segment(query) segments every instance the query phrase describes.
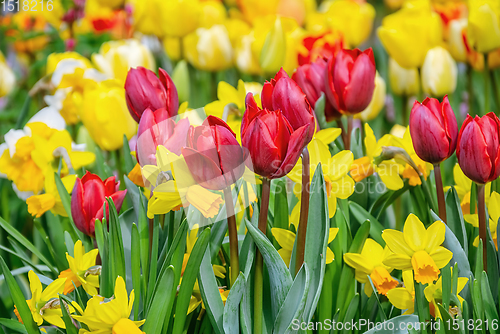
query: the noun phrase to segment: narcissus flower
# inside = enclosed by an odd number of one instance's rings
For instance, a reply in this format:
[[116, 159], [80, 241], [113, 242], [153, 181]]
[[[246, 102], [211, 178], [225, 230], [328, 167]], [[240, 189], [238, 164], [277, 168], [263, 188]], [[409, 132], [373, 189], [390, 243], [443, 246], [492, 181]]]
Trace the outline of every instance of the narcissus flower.
[[383, 231], [382, 236], [390, 250], [395, 252], [383, 261], [384, 264], [401, 270], [408, 270], [413, 269], [415, 281], [423, 284], [432, 283], [438, 279], [441, 268], [448, 264], [452, 257], [453, 253], [440, 245], [444, 242], [446, 228], [443, 222], [437, 221], [426, 229], [421, 221], [414, 214], [410, 214], [407, 219], [404, 226], [403, 232], [395, 230], [387, 229]]
[[438, 164], [451, 156], [454, 152], [457, 144], [458, 132], [458, 128], [455, 115], [451, 107], [447, 96], [446, 95], [441, 103], [436, 99], [432, 98], [427, 98], [421, 103], [415, 100], [410, 116], [410, 130], [413, 141], [413, 145], [418, 156], [423, 160], [433, 164]]
[[[443, 292], [443, 285], [442, 283], [443, 277], [441, 276], [436, 283], [432, 283], [427, 286], [424, 290], [424, 294], [426, 298], [429, 303], [430, 313], [435, 319], [439, 318], [443, 319], [441, 313], [439, 309], [438, 304], [442, 304]], [[449, 314], [456, 314], [460, 312], [456, 309], [457, 307], [461, 309], [464, 300], [459, 294], [467, 284], [469, 278], [463, 277], [458, 277], [457, 288], [456, 292], [460, 305], [449, 306]], [[452, 281], [449, 287], [450, 289], [449, 293], [452, 294], [453, 292], [453, 273], [452, 276]], [[450, 266], [449, 271], [454, 272]], [[444, 270], [449, 270], [445, 268]]]
[[73, 291], [76, 287], [83, 286], [84, 290], [91, 296], [97, 295], [97, 289], [99, 286], [99, 275], [101, 271], [101, 266], [96, 266], [96, 260], [98, 253], [98, 249], [94, 249], [86, 253], [81, 240], [78, 240], [74, 246], [74, 258], [67, 253], [65, 254], [69, 265], [69, 269], [63, 271], [59, 274], [59, 278], [67, 278], [64, 288], [64, 294], [67, 294]]
[[[61, 328], [65, 328], [65, 324], [62, 318], [62, 313], [59, 298], [59, 294], [63, 293], [66, 278], [60, 278], [55, 280], [43, 290], [43, 288], [39, 278], [31, 269], [28, 274], [30, 285], [31, 299], [27, 300], [26, 301], [30, 309], [33, 319], [36, 323], [39, 326], [43, 324], [44, 320], [53, 325]], [[22, 322], [16, 307], [14, 311], [18, 317], [19, 320]], [[68, 306], [70, 309], [70, 313], [74, 311], [72, 307]]]
[[412, 270], [407, 270], [402, 272], [402, 278], [404, 287], [397, 287], [388, 291], [387, 296], [392, 305], [397, 308], [401, 310], [406, 310], [403, 314], [414, 314], [415, 294], [414, 283]]
[[[73, 318], [78, 321], [87, 325], [91, 333], [98, 333], [107, 334], [118, 333], [118, 329], [122, 327], [124, 324], [122, 319], [129, 319], [132, 309], [135, 295], [133, 289], [128, 298], [125, 282], [119, 275], [116, 279], [113, 299], [107, 300], [103, 297], [98, 295], [93, 296], [88, 302], [87, 306], [82, 315], [74, 315]], [[126, 322], [130, 327], [126, 329], [131, 333], [137, 332], [137, 328], [143, 325], [145, 320], [140, 321], [134, 321]]]
[[457, 157], [459, 165], [466, 176], [476, 183], [483, 184], [495, 180], [500, 174], [500, 121], [494, 113], [491, 112], [482, 117], [477, 116], [473, 117], [468, 114], [461, 128], [458, 136], [457, 151]]
[[357, 281], [365, 284], [364, 290], [367, 296], [371, 296], [373, 290], [368, 278], [368, 275], [370, 277], [379, 294], [387, 295], [387, 292], [396, 287], [397, 287], [398, 283], [390, 274], [393, 269], [383, 264], [383, 261], [392, 253], [387, 246], [384, 248], [372, 239], [367, 239], [364, 244], [361, 253], [348, 253], [344, 254], [344, 261], [351, 267], [355, 269], [355, 276]]
[[[50, 211], [56, 214], [64, 217], [68, 216], [62, 203], [62, 201], [55, 182], [54, 174], [49, 172], [45, 177], [44, 186], [45, 193], [38, 195], [33, 195], [26, 200], [28, 207], [28, 212], [33, 216], [37, 218], [41, 217], [45, 212]], [[77, 177], [74, 173], [61, 178], [61, 180], [68, 193], [71, 193]]]

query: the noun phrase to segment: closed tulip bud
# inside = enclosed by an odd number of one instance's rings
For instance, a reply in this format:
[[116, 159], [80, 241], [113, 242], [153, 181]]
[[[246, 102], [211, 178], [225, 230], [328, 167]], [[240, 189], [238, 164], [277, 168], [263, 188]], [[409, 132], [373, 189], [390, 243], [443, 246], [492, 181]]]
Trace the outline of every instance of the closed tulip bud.
[[490, 182], [498, 178], [500, 174], [500, 145], [499, 141], [500, 125], [500, 121], [494, 113], [491, 112], [482, 117], [475, 116], [475, 119], [468, 114], [461, 128], [458, 136], [457, 153], [458, 162], [462, 170], [467, 177], [476, 183], [483, 184]]
[[410, 114], [410, 132], [413, 142], [413, 146], [417, 155], [424, 161], [434, 164], [438, 164], [451, 156], [455, 150], [457, 143], [458, 129], [455, 115], [451, 107], [447, 96], [445, 96], [442, 103], [433, 98], [427, 98], [421, 103], [415, 101]]
[[428, 51], [421, 71], [422, 87], [424, 92], [433, 96], [442, 96], [453, 93], [456, 89], [458, 69], [455, 61], [447, 50], [439, 46]]
[[244, 154], [243, 150], [236, 139], [236, 135], [224, 121], [214, 116], [208, 116], [203, 125], [196, 127], [190, 127], [187, 139], [187, 147], [182, 149], [182, 154], [195, 181], [203, 187], [212, 190], [222, 190], [234, 183], [243, 175], [245, 168]]
[[[126, 194], [127, 190], [119, 191], [119, 182], [116, 182], [114, 176], [107, 179], [103, 182], [98, 176], [87, 171], [87, 172], [81, 179], [77, 178], [73, 189], [71, 203], [71, 211], [73, 219], [77, 228], [87, 235], [94, 236], [95, 219], [103, 220], [104, 215], [103, 208], [107, 198], [111, 198], [118, 212], [119, 212]], [[106, 202], [106, 219], [109, 219], [109, 209]]]
[[263, 87], [261, 97], [263, 108], [269, 110], [280, 110], [295, 131], [305, 125], [309, 128], [306, 143], [310, 142], [313, 136], [315, 128], [315, 121], [313, 111], [308, 101], [306, 96], [294, 80], [293, 81], [282, 68], [270, 82], [266, 81]]
[[148, 108], [155, 110], [164, 108], [168, 111], [169, 117], [177, 115], [179, 102], [176, 88], [172, 80], [165, 70], [159, 68], [159, 78], [151, 71], [143, 67], [139, 67], [136, 69], [130, 69], [125, 82], [125, 95], [128, 108], [132, 117], [138, 124], [144, 111]]
[[[299, 67], [292, 76], [292, 78], [304, 92], [311, 107], [314, 107], [321, 94], [326, 92], [325, 87], [325, 80], [327, 65], [327, 61], [323, 58], [319, 57], [312, 64], [305, 64]], [[341, 114], [336, 110], [332, 106], [325, 94], [325, 116], [327, 121], [329, 121], [340, 118]]]
[[136, 151], [136, 155], [138, 162], [141, 166], [148, 165], [156, 165], [156, 158], [157, 146], [161, 145], [177, 155], [181, 155], [181, 149], [186, 146], [187, 135], [190, 125], [188, 118], [182, 119], [175, 123], [174, 119], [170, 117], [168, 110], [164, 108], [153, 111], [148, 108], [144, 112], [139, 124], [137, 135]]
[[273, 110], [259, 108], [256, 103], [252, 93], [248, 93], [246, 99], [246, 111], [244, 114], [241, 127], [242, 141], [242, 146], [248, 149], [252, 162], [252, 166], [248, 166], [257, 174], [270, 179], [283, 177], [290, 172], [297, 162], [304, 148], [307, 144], [311, 127], [306, 124], [296, 130], [292, 127], [283, 113], [279, 109]]
[[354, 114], [362, 111], [367, 108], [372, 98], [375, 86], [375, 81], [376, 71], [373, 50], [370, 48], [362, 52], [358, 49], [340, 51], [335, 58], [333, 57], [329, 59], [328, 64], [326, 80], [326, 93], [329, 100], [334, 108], [344, 114]]
[[397, 95], [402, 95], [409, 96], [414, 95], [418, 93], [420, 88], [420, 82], [419, 73], [417, 68], [412, 68], [408, 69], [404, 68], [397, 63], [393, 58], [389, 58], [389, 80], [392, 92]]
[[354, 118], [363, 120], [363, 121], [367, 122], [377, 117], [378, 115], [385, 105], [386, 95], [386, 84], [383, 78], [377, 72], [375, 80], [375, 87], [373, 96], [371, 101], [367, 108], [363, 111], [355, 115]]
[[467, 35], [471, 45], [477, 52], [486, 53], [494, 50], [500, 47], [500, 2], [497, 0], [469, 0], [469, 13], [468, 22], [469, 20]]

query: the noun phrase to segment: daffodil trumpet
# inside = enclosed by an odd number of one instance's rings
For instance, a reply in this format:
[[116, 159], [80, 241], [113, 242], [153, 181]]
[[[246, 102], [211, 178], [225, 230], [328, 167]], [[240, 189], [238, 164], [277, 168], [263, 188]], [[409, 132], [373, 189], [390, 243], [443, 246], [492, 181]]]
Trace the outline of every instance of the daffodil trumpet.
[[485, 184], [477, 184], [478, 204], [477, 210], [478, 210], [479, 234], [479, 238], [482, 242], [483, 252], [483, 268], [487, 273], [487, 247], [486, 236], [487, 232], [486, 225], [485, 199]]
[[[256, 252], [254, 286], [254, 334], [262, 334], [263, 300], [263, 259], [261, 254], [257, 248]], [[267, 226], [267, 221], [270, 193], [270, 179], [263, 177], [262, 184], [262, 188], [261, 203], [258, 224], [258, 228], [262, 233], [266, 234]]]
[[238, 239], [236, 221], [235, 217], [233, 200], [231, 190], [231, 186], [224, 189], [224, 199], [226, 207], [227, 221], [228, 227], [228, 231], [230, 250], [230, 265], [231, 269], [230, 286], [235, 282], [239, 274], [239, 262], [238, 243]]
[[307, 224], [308, 220], [309, 202], [309, 192], [310, 170], [310, 156], [307, 147], [304, 147], [302, 154], [302, 178], [301, 201], [299, 224], [297, 234], [297, 249], [295, 269], [295, 275], [297, 274], [301, 267], [304, 261], [304, 257], [306, 240]]
[[438, 202], [439, 216], [444, 223], [447, 224], [446, 206], [445, 202], [443, 185], [441, 172], [439, 163], [435, 164], [434, 165], [434, 172], [436, 188]]

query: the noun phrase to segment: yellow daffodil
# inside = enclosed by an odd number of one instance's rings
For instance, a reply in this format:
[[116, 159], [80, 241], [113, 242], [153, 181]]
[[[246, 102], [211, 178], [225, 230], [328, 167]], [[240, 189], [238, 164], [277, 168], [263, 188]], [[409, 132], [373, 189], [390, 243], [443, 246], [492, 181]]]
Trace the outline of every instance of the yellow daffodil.
[[[438, 305], [442, 303], [443, 292], [442, 281], [442, 275], [436, 283], [432, 283], [427, 286], [424, 291], [424, 295], [429, 303], [431, 315], [435, 318], [442, 318]], [[457, 288], [457, 296], [460, 302], [460, 305], [455, 305], [453, 308], [450, 304], [449, 309], [449, 313], [455, 316], [458, 312], [457, 307], [461, 308], [464, 300], [459, 294], [463, 289], [468, 282], [468, 278], [464, 277], [458, 277]], [[453, 293], [452, 290], [453, 281], [450, 287], [450, 293]], [[449, 271], [453, 272], [451, 266]], [[450, 276], [453, 278], [453, 275]]]
[[385, 17], [382, 22], [382, 26], [378, 28], [378, 35], [383, 45], [391, 57], [395, 59], [398, 64], [406, 68], [412, 68], [421, 67], [428, 50], [442, 42], [442, 24], [439, 15], [431, 10], [430, 1], [409, 1], [398, 11]]
[[392, 305], [397, 308], [401, 310], [406, 310], [403, 314], [414, 314], [415, 295], [413, 273], [411, 270], [407, 270], [402, 272], [402, 278], [404, 287], [397, 287], [388, 291], [387, 296]]
[[48, 56], [47, 60], [46, 69], [46, 74], [53, 74], [57, 70], [61, 63], [72, 64], [73, 68], [80, 67], [78, 68], [88, 69], [93, 68], [92, 63], [86, 58], [80, 54], [73, 51], [58, 53], [52, 53]]
[[[276, 241], [281, 247], [278, 251], [283, 260], [285, 264], [289, 267], [290, 262], [296, 235], [296, 234], [288, 230], [279, 228], [271, 228], [272, 234]], [[328, 244], [332, 242], [335, 238], [338, 233], [339, 228], [330, 228], [328, 238]], [[326, 264], [333, 262], [334, 258], [334, 254], [331, 249], [327, 246], [326, 255]]]
[[10, 93], [13, 89], [15, 85], [16, 79], [14, 73], [11, 69], [7, 64], [3, 55], [1, 51], [0, 52], [0, 98]]
[[364, 141], [366, 150], [366, 156], [355, 160], [353, 162], [350, 169], [351, 176], [357, 183], [376, 172], [387, 187], [392, 190], [396, 190], [402, 188], [404, 184], [400, 176], [400, 166], [393, 160], [386, 160], [377, 165], [374, 162], [374, 158], [382, 154], [382, 146], [390, 146], [394, 136], [387, 134], [377, 141], [372, 129], [366, 122], [365, 125], [365, 137]]
[[390, 274], [393, 268], [384, 265], [383, 261], [392, 253], [387, 246], [384, 248], [372, 239], [367, 239], [364, 244], [361, 253], [348, 253], [344, 254], [344, 261], [350, 266], [355, 269], [355, 277], [358, 282], [365, 284], [364, 290], [367, 296], [371, 296], [373, 290], [369, 282], [368, 277], [369, 276], [378, 292], [383, 295], [387, 295], [387, 292], [396, 287], [398, 283]]
[[388, 256], [383, 262], [386, 265], [397, 269], [404, 270], [414, 269], [414, 273], [415, 281], [423, 284], [432, 283], [438, 279], [441, 268], [448, 264], [452, 257], [453, 253], [440, 245], [444, 242], [446, 229], [443, 222], [437, 221], [426, 229], [421, 221], [414, 214], [410, 214], [406, 220], [404, 227], [403, 232], [390, 229], [383, 230], [382, 236], [388, 247], [394, 254]]
[[131, 334], [144, 334], [137, 326], [134, 321], [130, 320], [131, 319], [121, 318], [112, 328], [112, 334], [120, 334], [124, 333]]
[[[497, 229], [498, 221], [500, 218], [500, 194], [496, 192], [492, 192], [489, 199], [489, 203], [487, 204], [489, 219], [489, 228], [491, 235], [493, 241], [498, 251], [497, 234]], [[478, 214], [464, 214], [464, 220], [477, 228], [479, 227], [478, 218]], [[480, 246], [479, 245], [479, 236], [477, 236], [472, 244], [476, 247]]]
[[97, 295], [97, 289], [99, 286], [99, 275], [101, 270], [101, 266], [96, 266], [96, 260], [98, 253], [98, 249], [93, 249], [87, 253], [80, 239], [74, 244], [74, 258], [67, 253], [65, 254], [69, 265], [69, 269], [62, 271], [59, 276], [61, 278], [67, 278], [64, 288], [64, 294], [67, 294], [73, 291], [76, 287], [83, 286], [84, 290], [91, 296]]
[[[63, 205], [59, 192], [55, 183], [54, 174], [49, 172], [45, 175], [44, 186], [44, 194], [30, 196], [26, 201], [28, 208], [28, 212], [33, 216], [37, 218], [41, 217], [46, 212], [49, 210], [55, 214], [65, 217], [68, 216]], [[61, 178], [61, 180], [66, 190], [71, 194], [73, 188], [76, 180], [77, 174], [72, 174]]]
[[[30, 285], [31, 299], [27, 300], [26, 301], [30, 309], [33, 319], [37, 324], [39, 326], [43, 324], [44, 320], [53, 325], [62, 328], [66, 328], [62, 317], [62, 313], [59, 298], [59, 294], [63, 293], [66, 278], [60, 278], [55, 280], [43, 290], [43, 288], [39, 278], [31, 269], [28, 274]], [[16, 308], [15, 312], [19, 320], [22, 321]], [[72, 307], [68, 305], [70, 312], [74, 311]]]
[[[332, 157], [327, 145], [321, 140], [316, 137], [307, 146], [310, 156], [310, 169], [311, 181], [317, 166], [321, 163], [326, 186], [326, 191], [328, 198], [329, 217], [332, 218], [336, 211], [336, 206], [337, 198], [346, 199], [354, 192], [354, 180], [347, 174], [353, 162], [353, 155], [351, 151], [345, 150], [340, 152]], [[297, 183], [295, 189], [297, 193], [301, 186], [302, 178], [302, 160], [301, 157], [288, 176], [288, 177]]]
[[137, 124], [130, 115], [126, 104], [125, 95], [125, 91], [122, 84], [116, 80], [107, 80], [99, 83], [92, 89], [85, 90], [83, 97], [83, 103], [80, 112], [80, 118], [85, 127], [89, 132], [91, 136], [101, 149], [108, 151], [112, 151], [123, 147], [123, 136], [125, 135], [129, 140], [136, 132], [137, 128]]
[[[78, 316], [74, 314], [73, 318], [78, 321], [87, 325], [90, 331], [82, 330], [79, 333], [92, 333], [107, 334], [118, 333], [119, 328], [122, 328], [123, 324], [122, 319], [129, 319], [133, 305], [134, 299], [134, 290], [132, 290], [128, 298], [125, 282], [122, 277], [118, 276], [115, 283], [114, 297], [107, 301], [103, 296], [95, 295], [88, 301], [87, 306], [82, 315]], [[129, 326], [128, 329], [131, 333], [143, 324], [145, 320], [140, 321], [133, 321], [127, 322]]]
[[151, 70], [155, 70], [155, 62], [152, 53], [142, 44], [138, 40], [132, 39], [127, 40], [111, 41], [103, 43], [100, 48], [99, 53], [92, 54], [92, 62], [95, 64], [96, 68], [111, 78], [115, 78], [120, 81], [121, 85], [124, 83], [129, 69], [141, 66]]
[[220, 205], [224, 202], [219, 194], [210, 191], [196, 184], [191, 174], [183, 157], [168, 151], [165, 147], [160, 145], [157, 148], [156, 156], [157, 166], [147, 165], [142, 168], [143, 177], [153, 186], [153, 194], [149, 201], [147, 214], [149, 218], [153, 218], [154, 214], [163, 214], [181, 207], [185, 205], [191, 204], [195, 207], [207, 218], [211, 218], [218, 214]]
[[500, 3], [496, 0], [469, 0], [469, 11], [467, 36], [472, 46], [477, 52], [484, 53], [500, 48]]
[[[459, 197], [462, 210], [464, 216], [470, 214], [470, 201], [472, 181], [464, 174], [457, 162], [453, 169], [453, 173], [455, 184], [455, 188]], [[487, 183], [485, 186], [485, 202], [487, 206], [490, 199], [491, 187], [491, 183]], [[446, 191], [450, 188], [448, 187], [444, 189]]]

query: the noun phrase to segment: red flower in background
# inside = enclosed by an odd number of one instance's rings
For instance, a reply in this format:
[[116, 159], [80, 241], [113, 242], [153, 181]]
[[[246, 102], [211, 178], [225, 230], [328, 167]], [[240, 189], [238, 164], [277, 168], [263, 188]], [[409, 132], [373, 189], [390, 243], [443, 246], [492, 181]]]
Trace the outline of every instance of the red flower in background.
[[319, 58], [326, 58], [335, 57], [338, 52], [344, 48], [344, 40], [340, 32], [328, 31], [323, 33], [306, 36], [299, 47], [298, 60], [299, 65], [309, 64], [315, 61]]
[[[81, 179], [77, 178], [73, 189], [71, 203], [71, 211], [74, 222], [78, 229], [87, 235], [94, 236], [95, 220], [97, 219], [102, 220], [104, 216], [103, 210], [105, 201], [109, 197], [112, 199], [117, 210], [119, 212], [126, 194], [127, 190], [119, 191], [119, 182], [115, 182], [115, 176], [107, 178], [104, 182], [98, 176], [87, 171], [87, 172]], [[109, 208], [107, 208], [106, 215], [106, 219], [109, 219]]]

